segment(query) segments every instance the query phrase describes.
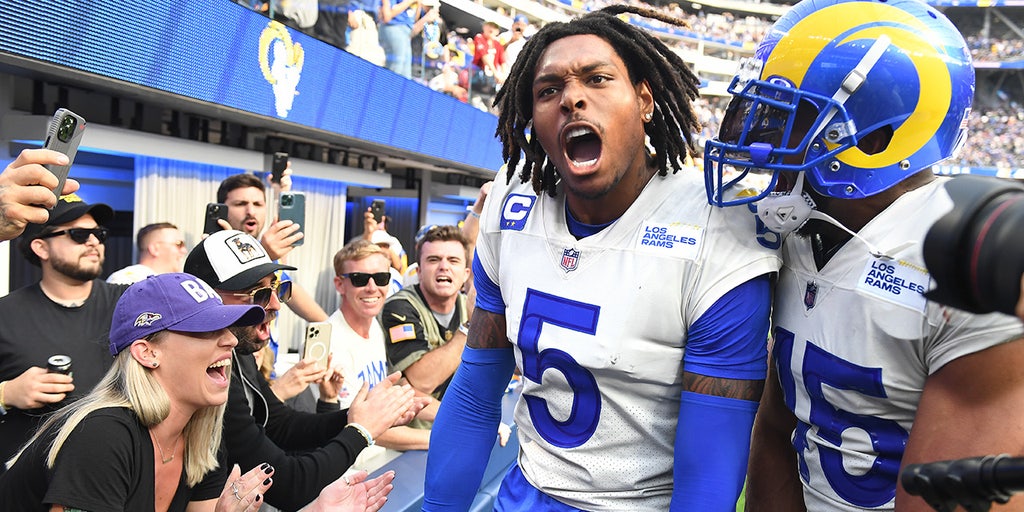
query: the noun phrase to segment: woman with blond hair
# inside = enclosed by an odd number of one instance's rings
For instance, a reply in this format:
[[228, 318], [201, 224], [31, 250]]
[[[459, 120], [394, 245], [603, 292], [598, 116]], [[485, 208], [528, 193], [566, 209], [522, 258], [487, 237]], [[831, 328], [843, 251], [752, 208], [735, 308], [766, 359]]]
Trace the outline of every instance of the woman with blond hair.
[[[217, 293], [201, 280], [188, 274], [175, 273], [153, 276], [131, 286], [120, 299], [114, 312], [110, 335], [110, 349], [116, 361], [91, 393], [51, 416], [16, 457], [8, 463], [9, 470], [0, 476], [0, 510], [65, 511], [69, 510], [250, 511], [261, 507], [263, 494], [272, 484], [273, 467], [263, 463], [242, 475], [236, 465], [229, 475], [220, 451], [224, 407], [227, 400], [232, 349], [238, 342], [227, 328], [261, 323], [265, 314], [259, 306], [223, 305]], [[386, 498], [393, 473], [367, 482], [364, 475], [330, 485], [313, 505], [319, 510], [377, 510]]]

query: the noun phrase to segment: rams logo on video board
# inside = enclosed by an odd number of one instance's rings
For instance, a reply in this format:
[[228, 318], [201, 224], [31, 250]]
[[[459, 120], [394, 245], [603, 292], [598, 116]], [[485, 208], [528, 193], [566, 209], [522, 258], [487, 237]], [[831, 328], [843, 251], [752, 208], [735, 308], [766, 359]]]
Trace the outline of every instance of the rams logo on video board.
[[297, 88], [304, 62], [304, 51], [301, 44], [293, 42], [287, 29], [283, 24], [271, 20], [261, 33], [259, 41], [259, 63], [264, 79], [271, 85], [275, 101], [275, 110], [278, 117], [287, 118], [297, 94]]

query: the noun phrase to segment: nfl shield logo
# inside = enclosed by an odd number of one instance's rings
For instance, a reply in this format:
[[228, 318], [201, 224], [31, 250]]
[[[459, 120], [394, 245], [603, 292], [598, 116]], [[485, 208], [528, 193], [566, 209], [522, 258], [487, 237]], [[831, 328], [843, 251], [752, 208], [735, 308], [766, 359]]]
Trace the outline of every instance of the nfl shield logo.
[[804, 303], [807, 310], [811, 309], [815, 306], [816, 296], [818, 290], [818, 286], [813, 282], [808, 282], [805, 290]]
[[560, 266], [567, 272], [573, 271], [577, 268], [580, 254], [580, 252], [571, 248], [568, 248], [563, 250]]

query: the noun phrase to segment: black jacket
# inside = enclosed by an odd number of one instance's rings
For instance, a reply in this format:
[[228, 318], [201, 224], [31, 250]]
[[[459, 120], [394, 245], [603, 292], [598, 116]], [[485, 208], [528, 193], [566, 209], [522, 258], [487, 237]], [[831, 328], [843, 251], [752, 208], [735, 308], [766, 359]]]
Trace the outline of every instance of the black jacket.
[[[229, 464], [239, 464], [243, 473], [265, 461], [275, 468], [274, 483], [264, 498], [267, 503], [283, 510], [297, 510], [315, 499], [323, 487], [340, 477], [353, 463], [360, 452], [367, 446], [366, 441], [356, 428], [347, 428], [347, 410], [321, 414], [298, 412], [284, 405], [272, 392], [268, 383], [258, 371], [254, 357], [235, 353], [233, 359], [229, 397], [224, 419], [224, 444], [227, 448]], [[247, 391], [252, 395], [252, 406], [246, 395]]]

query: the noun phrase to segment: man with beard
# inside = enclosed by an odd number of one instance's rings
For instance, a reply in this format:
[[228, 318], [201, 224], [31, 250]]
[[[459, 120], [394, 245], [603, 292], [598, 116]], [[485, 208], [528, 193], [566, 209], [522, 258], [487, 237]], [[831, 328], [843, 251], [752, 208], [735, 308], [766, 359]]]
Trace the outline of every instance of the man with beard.
[[[59, 199], [46, 224], [29, 224], [20, 240], [20, 248], [24, 256], [43, 271], [41, 281], [15, 291], [0, 300], [0, 396], [0, 460], [5, 461], [15, 453], [37, 428], [40, 417], [64, 405], [67, 399], [85, 395], [100, 380], [111, 364], [108, 336], [112, 314], [117, 301], [127, 286], [109, 284], [98, 278], [102, 271], [107, 229], [101, 226], [113, 217], [113, 210], [105, 204], [88, 204], [72, 193]], [[47, 360], [54, 355], [70, 356], [74, 372], [67, 375], [47, 372]]]
[[[217, 192], [217, 202], [227, 205], [228, 211], [227, 223], [220, 222], [222, 229], [232, 229], [244, 232], [253, 237], [260, 237], [260, 241], [270, 258], [275, 261], [282, 261], [293, 248], [292, 244], [303, 237], [303, 233], [297, 232], [301, 227], [288, 220], [275, 221], [264, 231], [265, 222], [267, 218], [266, 187], [260, 178], [251, 174], [238, 174], [230, 176], [221, 182]], [[326, 321], [327, 315], [308, 292], [293, 283], [293, 299], [287, 304], [291, 310], [307, 321]], [[287, 191], [290, 187], [290, 167], [282, 179], [282, 190]], [[281, 279], [288, 280], [287, 275], [283, 275]]]
[[469, 322], [472, 310], [461, 290], [469, 276], [467, 240], [457, 226], [438, 226], [428, 231], [417, 245], [419, 283], [411, 287], [404, 288], [387, 299], [384, 305], [381, 323], [385, 333], [388, 362], [393, 370], [401, 371], [410, 385], [420, 393], [441, 399], [451, 378], [459, 364], [466, 341], [465, 327]]
[[270, 339], [270, 326], [281, 306], [291, 298], [291, 282], [278, 280], [276, 271], [296, 269], [273, 262], [256, 239], [245, 233], [227, 229], [211, 235], [200, 243], [186, 258], [185, 271], [201, 278], [217, 291], [225, 304], [259, 304], [266, 312], [266, 318], [258, 325], [231, 329], [238, 340], [232, 361], [229, 397], [224, 419], [224, 440], [229, 462], [247, 468], [267, 462], [275, 468], [274, 485], [266, 494], [266, 503], [285, 510], [296, 510], [315, 499], [321, 490], [344, 473], [363, 449], [374, 444], [374, 440], [392, 426], [407, 423], [422, 407], [423, 401], [414, 399], [412, 390], [406, 386], [395, 386], [400, 374], [393, 374], [369, 391], [363, 387], [346, 410], [313, 414], [299, 412], [286, 406], [273, 394], [268, 383], [259, 373], [253, 354], [264, 347]]

